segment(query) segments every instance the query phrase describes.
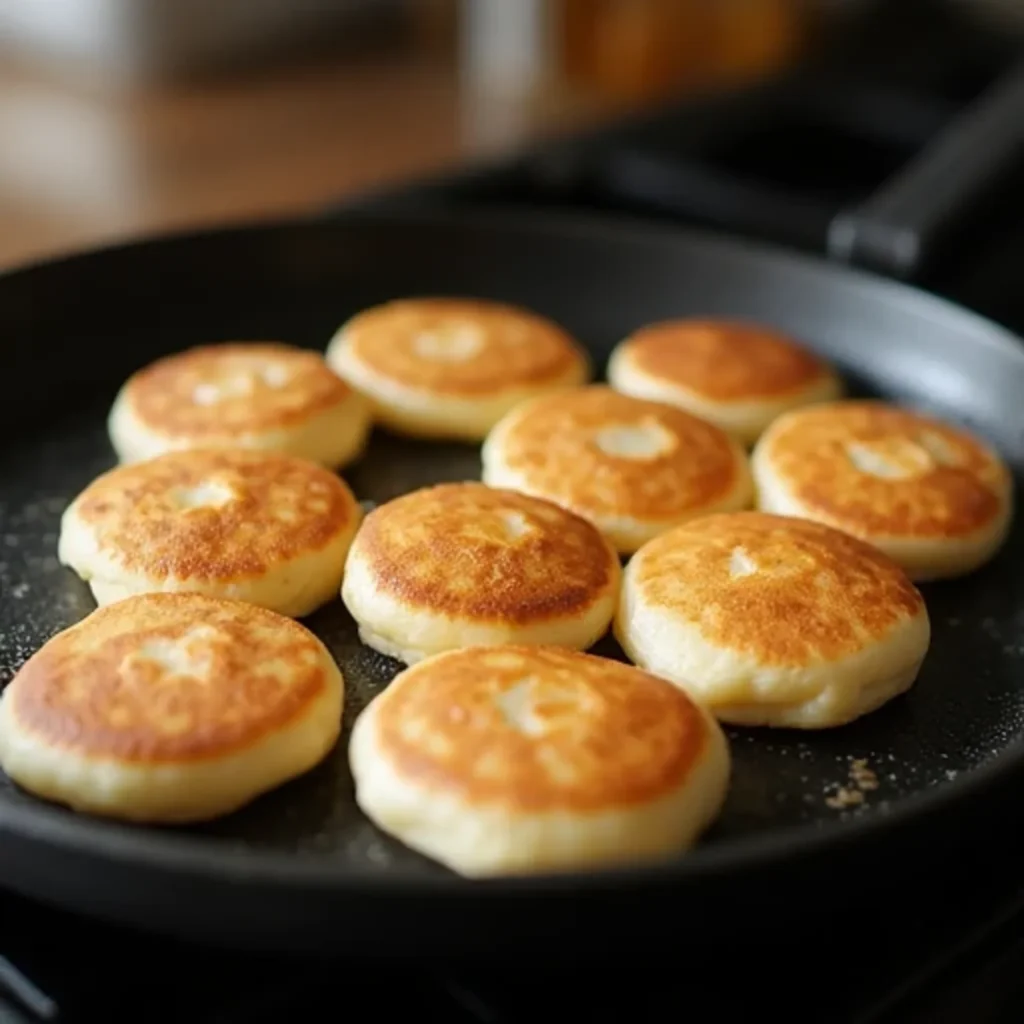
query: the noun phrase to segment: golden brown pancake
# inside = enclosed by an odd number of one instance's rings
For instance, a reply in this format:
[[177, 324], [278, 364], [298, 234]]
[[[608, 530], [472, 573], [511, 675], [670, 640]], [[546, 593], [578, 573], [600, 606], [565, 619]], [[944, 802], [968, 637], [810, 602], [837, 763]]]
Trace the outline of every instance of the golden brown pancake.
[[754, 455], [754, 470], [763, 509], [820, 520], [878, 545], [918, 578], [960, 573], [987, 559], [1003, 541], [1009, 523], [1012, 482], [1007, 467], [992, 449], [965, 431], [925, 415], [877, 401], [845, 401], [792, 412], [781, 419], [764, 435]]
[[817, 728], [845, 723], [903, 691], [912, 683], [929, 644], [928, 617], [922, 597], [901, 568], [876, 548], [840, 531], [811, 521], [753, 512], [715, 515], [688, 523], [657, 538], [638, 552], [627, 568], [615, 629], [624, 650], [638, 665], [683, 687], [725, 722]]
[[529, 311], [506, 304], [471, 299], [425, 298], [396, 300], [367, 310], [350, 319], [343, 329], [353, 355], [373, 371], [394, 382], [415, 389], [426, 389], [439, 395], [472, 396], [489, 394], [506, 389], [512, 384], [543, 384], [561, 377], [587, 361], [573, 338], [555, 323]]
[[227, 446], [276, 451], [305, 457], [334, 469], [345, 464], [361, 451], [369, 429], [369, 404], [333, 373], [319, 353], [273, 342], [239, 342], [201, 346], [161, 359], [134, 374], [124, 385], [111, 411], [108, 430], [122, 462], [136, 462], [171, 450]]
[[548, 499], [594, 522], [621, 552], [630, 553], [655, 535], [689, 518], [715, 511], [743, 507], [750, 501], [752, 490], [745, 454], [722, 430], [674, 407], [622, 395], [605, 386], [595, 385], [565, 393], [537, 398], [514, 409], [494, 430], [483, 447], [484, 480], [495, 486], [508, 487]]
[[359, 519], [360, 507], [342, 479], [304, 459], [240, 450], [206, 450], [170, 453], [141, 464], [116, 468], [100, 477], [83, 492], [77, 502], [77, 515], [93, 532], [101, 549], [116, 550], [118, 562], [126, 570], [143, 572], [157, 579], [172, 577], [225, 581], [260, 575], [281, 562], [322, 549]]
[[203, 821], [226, 814], [319, 764], [340, 736], [344, 684], [340, 671], [318, 639], [294, 621], [252, 605], [191, 594], [149, 594], [129, 598], [100, 609], [47, 642], [20, 670], [0, 698], [0, 765], [10, 778], [32, 794], [87, 813], [131, 821], [170, 824]]
[[614, 388], [632, 396], [671, 404], [723, 428], [744, 445], [751, 445], [772, 421], [787, 410], [837, 398], [843, 389], [840, 380], [826, 362], [783, 334], [762, 325], [746, 322], [690, 319], [666, 321], [643, 327], [616, 347], [608, 364], [608, 379]]
[[632, 667], [603, 658], [556, 649], [507, 646], [449, 652], [410, 669], [382, 703], [376, 719], [378, 748], [397, 773], [438, 787], [457, 789], [468, 802], [502, 805], [513, 811], [551, 812], [557, 810], [591, 812], [613, 806], [629, 806], [659, 798], [683, 782], [708, 742], [707, 720], [679, 690]]
[[366, 517], [350, 550], [342, 596], [361, 628], [365, 643], [408, 661], [472, 642], [494, 643], [516, 638], [568, 646], [589, 646], [606, 630], [612, 611], [621, 573], [614, 551], [591, 524], [546, 501], [469, 482], [427, 487], [378, 507]]
[[163, 433], [198, 438], [234, 433], [259, 432], [289, 426], [337, 404], [348, 396], [351, 389], [325, 366], [321, 354], [278, 343], [256, 342], [201, 346], [161, 359], [135, 374], [128, 385], [133, 410], [149, 427]]
[[597, 532], [587, 523], [546, 502], [473, 483], [439, 485], [404, 496], [374, 510], [367, 517], [359, 534], [359, 554], [368, 564], [381, 590], [406, 603], [425, 607], [437, 612], [519, 624], [585, 610], [595, 595], [615, 582], [614, 562]]
[[558, 325], [534, 313], [506, 304], [472, 299], [426, 298], [398, 300], [361, 312], [341, 327], [327, 348], [327, 360], [334, 370], [369, 399], [378, 423], [400, 433], [425, 438], [480, 441], [501, 416], [525, 398], [582, 383], [591, 373], [586, 352]]
[[637, 859], [684, 848], [719, 810], [728, 777], [728, 751], [719, 729], [709, 717], [673, 686], [619, 662], [563, 650], [509, 645], [447, 652], [406, 671], [368, 708], [355, 727], [350, 751], [359, 802], [369, 815], [406, 842], [468, 874], [531, 870]]
[[173, 452], [145, 462], [118, 467], [97, 479], [70, 505], [62, 524], [60, 558], [91, 582], [100, 604], [133, 593], [162, 590], [198, 590], [216, 596], [240, 597], [288, 615], [306, 614], [338, 592], [348, 548], [361, 516], [360, 506], [346, 484], [334, 474], [309, 461], [276, 454], [227, 449]]
[[924, 600], [902, 570], [878, 550], [842, 532], [808, 521], [754, 512], [742, 512], [708, 517], [685, 525], [647, 545], [629, 578], [643, 590], [645, 602], [670, 608], [674, 616], [699, 624], [706, 642], [752, 655], [763, 665], [803, 665], [815, 657], [832, 661], [860, 649], [867, 639], [879, 639], [901, 622], [922, 612]]
[[780, 332], [759, 324], [733, 321], [691, 319], [661, 322], [640, 328], [624, 343], [630, 359], [638, 370], [655, 378], [682, 385], [707, 398], [723, 402], [745, 401], [757, 398], [772, 398], [802, 392], [810, 385], [832, 374], [831, 368], [819, 357]]
[[99, 609], [80, 624], [52, 639], [25, 664], [9, 687], [10, 709], [22, 726], [47, 743], [91, 757], [154, 764], [214, 758], [250, 747], [300, 716], [322, 696], [328, 684], [320, 643], [300, 625], [254, 606], [191, 595], [150, 594]]

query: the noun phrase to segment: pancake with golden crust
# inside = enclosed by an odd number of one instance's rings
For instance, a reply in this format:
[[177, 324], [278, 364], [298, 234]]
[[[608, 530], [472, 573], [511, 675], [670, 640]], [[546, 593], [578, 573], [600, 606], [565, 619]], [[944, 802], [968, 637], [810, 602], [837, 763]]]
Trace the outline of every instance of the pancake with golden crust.
[[656, 323], [641, 328], [617, 346], [609, 362], [608, 377], [613, 387], [627, 395], [672, 404], [723, 428], [744, 444], [752, 444], [769, 423], [789, 409], [837, 398], [842, 390], [840, 379], [824, 360], [782, 333], [762, 325], [742, 321], [683, 319]]
[[662, 858], [687, 848], [718, 813], [729, 782], [729, 756], [726, 741], [715, 721], [673, 686], [620, 662], [548, 647], [501, 646], [446, 652], [405, 671], [367, 708], [354, 727], [349, 753], [360, 807], [382, 828], [418, 850], [469, 876], [562, 870]]
[[378, 421], [397, 432], [420, 437], [479, 441], [510, 407], [534, 395], [582, 383], [590, 376], [590, 364], [585, 352], [566, 331], [548, 319], [518, 307], [483, 300], [448, 298], [399, 299], [361, 312], [341, 327], [327, 349], [327, 360], [336, 371], [371, 400]]
[[426, 487], [378, 507], [366, 517], [351, 547], [341, 597], [359, 625], [362, 640], [377, 650], [411, 664], [427, 656], [457, 647], [512, 642], [586, 648], [603, 635], [612, 617], [622, 572], [617, 556], [598, 531], [586, 521], [546, 501], [469, 482]]
[[745, 454], [722, 430], [674, 407], [622, 395], [605, 386], [595, 385], [554, 396], [544, 396], [520, 405], [497, 425], [483, 445], [483, 480], [490, 485], [509, 488], [550, 500], [592, 521], [621, 553], [628, 554], [665, 530], [695, 516], [745, 507], [752, 501], [752, 485]]
[[721, 720], [732, 724], [819, 728], [842, 725], [880, 706], [913, 685], [930, 643], [930, 626], [924, 600], [902, 570], [878, 549], [840, 531], [809, 521], [754, 512], [716, 515], [684, 525], [656, 539], [639, 551], [626, 569], [614, 632], [633, 662], [683, 688]]
[[0, 699], [0, 766], [16, 782], [34, 794], [89, 813], [138, 821], [174, 823], [204, 820], [226, 814], [317, 764], [335, 744], [340, 731], [343, 690], [342, 675], [319, 640], [296, 622], [249, 604], [189, 594], [151, 594], [127, 599], [97, 611], [47, 642], [19, 671]]
[[239, 449], [203, 449], [169, 453], [148, 461], [116, 468], [91, 483], [63, 514], [58, 557], [88, 582], [100, 606], [131, 595], [156, 591], [193, 592], [248, 601], [289, 616], [304, 616], [338, 595], [346, 557], [362, 515], [358, 502], [345, 483], [328, 470], [304, 459]]
[[762, 510], [822, 521], [872, 543], [895, 559], [915, 579], [921, 580], [966, 574], [992, 557], [1005, 540], [1012, 517], [1012, 480], [1006, 465], [992, 449], [966, 431], [916, 412], [874, 400], [831, 403], [787, 414], [765, 433], [753, 456], [753, 468]]
[[160, 360], [135, 373], [122, 388], [110, 413], [109, 430], [112, 442], [122, 462], [140, 461], [171, 450], [226, 446], [279, 452], [305, 457], [334, 469], [354, 460], [364, 446], [370, 426], [370, 414], [367, 402], [332, 372], [320, 354], [278, 343], [255, 342], [219, 344], [197, 347]]

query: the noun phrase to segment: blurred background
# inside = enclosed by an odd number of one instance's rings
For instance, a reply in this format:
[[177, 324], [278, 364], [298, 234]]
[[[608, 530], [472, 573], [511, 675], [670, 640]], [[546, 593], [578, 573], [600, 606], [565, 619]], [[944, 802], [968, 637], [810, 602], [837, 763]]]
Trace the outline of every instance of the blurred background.
[[[0, 0], [0, 269], [35, 257], [151, 231], [312, 209], [363, 189], [451, 166], [556, 132], [575, 130], [686, 94], [729, 86], [778, 71], [804, 57], [872, 0]], [[948, 0], [1006, 33], [1023, 31], [1024, 0]]]

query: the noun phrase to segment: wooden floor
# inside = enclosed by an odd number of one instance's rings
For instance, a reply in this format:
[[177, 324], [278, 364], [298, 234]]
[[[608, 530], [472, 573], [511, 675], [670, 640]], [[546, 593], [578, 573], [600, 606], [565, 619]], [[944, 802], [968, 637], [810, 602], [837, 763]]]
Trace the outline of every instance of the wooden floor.
[[310, 209], [360, 189], [455, 164], [491, 146], [515, 146], [535, 133], [578, 124], [601, 113], [585, 104], [550, 99], [525, 116], [468, 102], [452, 66], [441, 59], [391, 52], [327, 57], [193, 85], [130, 91], [99, 87], [0, 64], [0, 268], [66, 251], [160, 230]]

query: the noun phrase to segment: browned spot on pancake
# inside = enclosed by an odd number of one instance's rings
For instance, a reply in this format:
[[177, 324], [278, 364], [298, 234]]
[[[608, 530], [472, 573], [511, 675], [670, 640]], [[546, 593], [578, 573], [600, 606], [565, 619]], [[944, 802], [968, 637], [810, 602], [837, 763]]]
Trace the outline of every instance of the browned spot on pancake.
[[157, 361], [134, 375], [125, 386], [133, 413], [151, 429], [167, 435], [195, 438], [223, 437], [288, 427], [340, 404], [351, 394], [350, 388], [331, 371], [320, 354], [277, 343], [232, 343], [198, 347]]
[[366, 517], [353, 547], [365, 559], [378, 586], [401, 601], [441, 614], [520, 624], [584, 612], [619, 583], [619, 560], [593, 525], [546, 501], [474, 483], [441, 485], [417, 491], [380, 506]]
[[382, 754], [398, 773], [424, 786], [454, 791], [473, 804], [496, 804], [523, 811], [601, 811], [657, 799], [682, 785], [708, 741], [708, 724], [686, 696], [671, 685], [630, 666], [589, 655], [546, 648], [498, 647], [467, 649], [449, 653], [407, 670], [382, 697], [375, 722]]
[[754, 512], [740, 512], [710, 516], [678, 527], [654, 540], [636, 557], [627, 570], [643, 604], [662, 608], [677, 620], [697, 625], [708, 643], [745, 653], [764, 664], [803, 666], [818, 659], [833, 660], [853, 653], [924, 611], [923, 598], [901, 569], [878, 550], [840, 531], [808, 521]]
[[767, 327], [752, 323], [708, 320], [675, 320], [649, 325], [636, 332], [624, 343], [628, 358], [639, 371], [651, 377], [681, 386], [709, 399], [727, 402], [781, 397], [804, 390], [832, 373], [824, 361], [786, 336]]
[[[1003, 513], [1010, 484], [1008, 470], [991, 450], [966, 432], [926, 416], [875, 401], [850, 401], [825, 404], [789, 414], [770, 428], [763, 441], [766, 462], [808, 513], [865, 538], [898, 537], [964, 537], [989, 526]], [[880, 476], [861, 468], [870, 459], [902, 476]]]
[[[736, 488], [746, 457], [723, 430], [676, 408], [619, 394], [606, 386], [597, 385], [536, 399], [521, 407], [500, 440], [501, 460], [523, 478], [524, 485], [583, 515], [626, 516], [642, 519], [671, 519], [722, 500]], [[615, 430], [638, 431], [662, 446], [648, 457], [620, 457], [601, 446], [602, 436]]]
[[343, 328], [343, 335], [357, 359], [378, 374], [408, 387], [452, 395], [479, 396], [523, 386], [554, 384], [574, 373], [581, 382], [588, 371], [588, 359], [572, 337], [558, 325], [534, 313], [510, 305], [476, 300], [434, 298], [399, 300], [369, 309], [351, 319]]
[[[76, 501], [79, 514], [94, 530], [99, 548], [127, 570], [140, 572], [153, 579], [230, 580], [261, 575], [271, 567], [324, 548], [350, 527], [362, 511], [347, 485], [333, 473], [304, 460], [275, 454], [238, 450], [199, 450], [169, 453], [149, 461], [116, 468], [94, 481]], [[208, 496], [212, 504], [195, 504]]]
[[151, 594], [130, 598], [99, 609], [77, 625], [51, 639], [18, 672], [5, 695], [19, 724], [50, 744], [88, 756], [140, 763], [172, 763], [218, 757], [252, 746], [302, 715], [323, 694], [327, 681], [319, 642], [295, 622], [254, 606], [191, 595]]

